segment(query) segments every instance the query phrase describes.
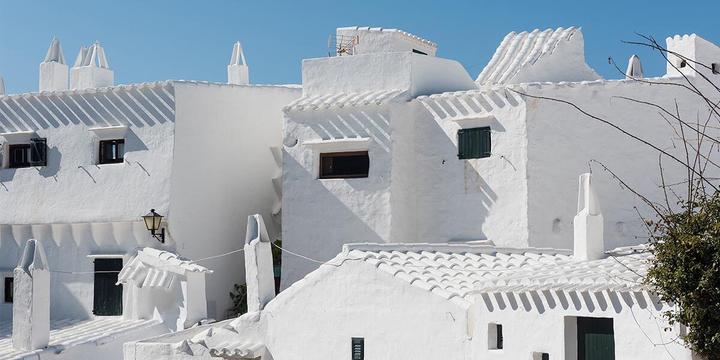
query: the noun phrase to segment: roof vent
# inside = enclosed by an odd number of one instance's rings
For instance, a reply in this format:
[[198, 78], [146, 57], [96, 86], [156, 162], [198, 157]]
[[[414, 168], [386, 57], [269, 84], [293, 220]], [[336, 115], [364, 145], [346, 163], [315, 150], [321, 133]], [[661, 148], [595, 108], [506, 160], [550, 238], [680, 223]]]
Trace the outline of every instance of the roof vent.
[[626, 73], [626, 77], [632, 79], [643, 78], [643, 69], [641, 64], [640, 59], [637, 55], [632, 55], [629, 59], [627, 68]]
[[70, 72], [70, 88], [76, 89], [94, 88], [112, 86], [114, 82], [114, 73], [110, 68], [103, 48], [98, 41], [89, 47], [82, 47]]
[[228, 83], [238, 85], [245, 85], [249, 84], [249, 69], [247, 65], [243, 50], [240, 42], [239, 41], [234, 44], [230, 62], [227, 67]]
[[69, 70], [67, 64], [66, 66], [64, 55], [59, 41], [57, 38], [53, 38], [44, 59], [39, 66], [39, 91], [49, 91], [66, 90], [68, 87], [68, 74]]

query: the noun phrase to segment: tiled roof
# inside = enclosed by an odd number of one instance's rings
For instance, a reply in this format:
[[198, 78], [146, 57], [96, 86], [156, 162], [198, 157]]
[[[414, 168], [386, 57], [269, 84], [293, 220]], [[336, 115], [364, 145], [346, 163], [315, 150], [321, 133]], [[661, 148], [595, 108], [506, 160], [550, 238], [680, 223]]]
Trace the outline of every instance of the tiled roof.
[[266, 349], [265, 345], [258, 327], [260, 318], [260, 312], [251, 312], [234, 319], [215, 324], [189, 338], [173, 344], [174, 351], [196, 356], [207, 352], [213, 357], [220, 357], [228, 359], [253, 359], [262, 357]]
[[331, 94], [325, 94], [304, 96], [292, 102], [285, 107], [284, 112], [293, 111], [320, 110], [332, 108], [340, 108], [348, 106], [356, 106], [381, 105], [393, 101], [409, 100], [407, 90], [399, 89], [391, 89], [389, 90], [375, 90], [363, 92], [343, 92]]
[[437, 47], [437, 44], [431, 41], [405, 31], [397, 29], [386, 29], [379, 27], [363, 27], [355, 26], [353, 27], [349, 27], [337, 28], [338, 32], [350, 30], [374, 32], [394, 32], [399, 34], [409, 39], [428, 45], [433, 47]]
[[524, 67], [531, 66], [541, 58], [554, 52], [560, 41], [565, 40], [569, 40], [578, 29], [577, 27], [561, 28], [549, 29], [542, 31], [537, 29], [531, 32], [523, 32], [519, 33], [513, 32], [509, 33], [503, 40], [488, 64], [479, 75], [476, 82], [480, 84], [503, 84], [507, 83]]
[[[95, 342], [100, 344], [104, 343], [103, 339], [112, 338], [120, 334], [147, 329], [161, 324], [161, 320], [125, 320], [120, 317], [99, 317], [93, 320], [73, 320], [69, 319], [55, 320], [51, 322], [50, 340], [47, 348], [31, 351], [16, 350], [12, 346], [12, 321], [0, 322], [0, 360], [16, 360], [34, 358], [40, 358], [39, 353], [44, 352], [56, 354], [75, 346]], [[148, 336], [143, 331], [142, 336]]]
[[200, 265], [196, 264], [173, 253], [152, 248], [142, 248], [138, 253], [129, 263], [124, 266], [118, 276], [118, 283], [134, 282], [139, 287], [155, 287], [170, 288], [178, 275], [183, 277], [186, 272], [212, 272], [212, 271]]
[[544, 290], [563, 291], [644, 291], [641, 277], [647, 270], [647, 261], [651, 255], [645, 249], [629, 251], [611, 252], [607, 258], [593, 261], [575, 261], [568, 250], [502, 248], [489, 245], [419, 244], [385, 245], [351, 244], [345, 246], [342, 254], [331, 262], [360, 260], [405, 282], [448, 299], [466, 304], [473, 303], [478, 295], [489, 293], [519, 293]]

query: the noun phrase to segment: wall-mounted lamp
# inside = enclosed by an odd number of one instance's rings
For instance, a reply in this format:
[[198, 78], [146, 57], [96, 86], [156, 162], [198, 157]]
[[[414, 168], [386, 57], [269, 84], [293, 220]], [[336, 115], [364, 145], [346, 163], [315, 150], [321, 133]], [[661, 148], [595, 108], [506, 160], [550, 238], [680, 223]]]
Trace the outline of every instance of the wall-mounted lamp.
[[151, 209], [150, 213], [143, 216], [142, 217], [148, 230], [149, 230], [152, 236], [162, 243], [164, 243], [165, 237], [165, 230], [163, 227], [161, 230], [161, 223], [163, 216], [155, 212], [155, 209]]

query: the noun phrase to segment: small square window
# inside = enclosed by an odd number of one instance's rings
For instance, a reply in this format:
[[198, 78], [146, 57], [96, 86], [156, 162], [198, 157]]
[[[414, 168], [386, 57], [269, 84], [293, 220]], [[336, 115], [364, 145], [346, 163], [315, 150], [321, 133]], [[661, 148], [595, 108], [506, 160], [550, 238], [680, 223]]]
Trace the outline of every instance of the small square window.
[[472, 159], [489, 157], [491, 154], [491, 131], [490, 127], [483, 127], [479, 128], [474, 128], [458, 130], [458, 159]]
[[351, 351], [351, 360], [364, 360], [364, 338], [352, 338], [351, 341], [352, 346]]
[[549, 353], [537, 352], [533, 352], [532, 356], [532, 360], [550, 360]]
[[99, 146], [99, 164], [123, 163], [124, 159], [124, 139], [116, 139], [112, 140], [104, 140], [100, 141]]
[[492, 323], [488, 325], [488, 349], [493, 350], [503, 349], [503, 337], [502, 326], [503, 325], [499, 324]]
[[720, 74], [720, 63], [713, 63], [711, 65], [713, 75], [714, 74]]
[[8, 146], [8, 153], [9, 157], [8, 168], [19, 168], [37, 166], [47, 166], [47, 144], [45, 138], [34, 138], [36, 139], [31, 139], [29, 144], [13, 144]]
[[14, 278], [12, 277], [5, 277], [4, 280], [4, 302], [7, 303], [11, 303], [13, 302], [14, 282]]
[[358, 152], [320, 153], [319, 176], [320, 179], [344, 178], [361, 178], [368, 177], [369, 171], [369, 156], [367, 151], [362, 151]]

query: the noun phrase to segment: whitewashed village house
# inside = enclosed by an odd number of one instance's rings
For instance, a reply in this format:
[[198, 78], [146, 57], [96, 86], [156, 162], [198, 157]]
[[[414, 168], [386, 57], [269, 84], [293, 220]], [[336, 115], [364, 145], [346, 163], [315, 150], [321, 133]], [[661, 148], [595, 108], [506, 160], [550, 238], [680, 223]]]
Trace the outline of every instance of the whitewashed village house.
[[[652, 198], [659, 190], [646, 164], [656, 163], [658, 154], [556, 102], [539, 100], [522, 94], [560, 98], [642, 134], [660, 146], [671, 145], [673, 138], [641, 105], [617, 99], [622, 95], [666, 105], [677, 99], [682, 109], [698, 113], [698, 100], [670, 86], [650, 84], [678, 82], [681, 75], [697, 81], [696, 70], [715, 80], [720, 76], [671, 57], [664, 77], [643, 80], [603, 80], [584, 63], [582, 32], [575, 28], [509, 34], [474, 83], [456, 61], [434, 58], [435, 45], [399, 30], [342, 27], [338, 32], [338, 57], [303, 61], [303, 96], [286, 107], [283, 169], [283, 291], [274, 298], [268, 236], [263, 235], [260, 215], [247, 223], [246, 256], [249, 313], [238, 318], [124, 345], [126, 359], [426, 359], [576, 359], [591, 351], [602, 359], [691, 359], [693, 355], [676, 340], [684, 329], [666, 324], [661, 314], [671, 306], [661, 302], [641, 283], [650, 255], [643, 243], [633, 207], [639, 203], [600, 170], [587, 175], [589, 159], [602, 161]], [[695, 35], [669, 38], [667, 47], [703, 64], [720, 64], [720, 48]], [[633, 77], [641, 77], [636, 57], [628, 70]], [[678, 178], [678, 169], [666, 169], [666, 176]]]
[[[249, 69], [239, 43], [235, 44], [228, 69], [228, 84], [174, 80], [116, 86], [103, 46], [97, 43], [81, 50], [72, 68], [67, 65], [59, 41], [54, 39], [39, 69], [39, 92], [0, 96], [0, 284], [4, 298], [0, 305], [0, 358], [120, 358], [122, 342], [182, 329], [204, 320], [225, 318], [231, 303], [228, 295], [234, 284], [244, 282], [242, 255], [213, 257], [242, 247], [243, 219], [259, 211], [269, 222], [268, 232], [279, 237], [280, 189], [280, 154], [283, 106], [301, 95], [298, 86], [249, 85]], [[12, 273], [31, 274], [31, 266], [19, 261], [25, 247], [30, 254], [44, 252], [36, 266], [47, 273], [47, 281], [31, 276], [22, 283], [36, 290], [19, 292]], [[149, 213], [158, 215], [152, 234], [141, 217]], [[10, 327], [13, 319], [17, 325], [27, 322], [29, 327]]]

